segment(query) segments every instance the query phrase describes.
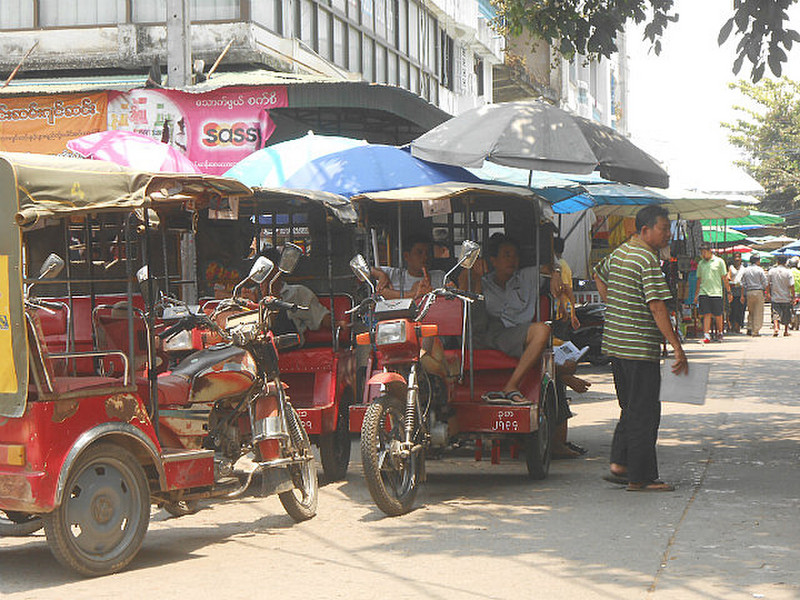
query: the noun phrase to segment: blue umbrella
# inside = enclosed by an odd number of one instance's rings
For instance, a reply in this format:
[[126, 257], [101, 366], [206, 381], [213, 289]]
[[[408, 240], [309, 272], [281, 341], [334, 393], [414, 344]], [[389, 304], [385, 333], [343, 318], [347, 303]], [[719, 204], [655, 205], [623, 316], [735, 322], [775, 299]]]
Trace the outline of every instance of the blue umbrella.
[[349, 197], [359, 194], [407, 188], [453, 181], [457, 182], [482, 183], [482, 181], [463, 168], [431, 163], [412, 157], [410, 153], [397, 147], [377, 144], [369, 144], [334, 153], [312, 160], [285, 181], [282, 187], [330, 192]]
[[226, 172], [225, 176], [234, 178], [251, 187], [283, 187], [285, 180], [313, 159], [343, 150], [368, 144], [365, 140], [360, 140], [338, 136], [318, 135], [310, 132], [304, 136], [266, 147], [251, 154], [239, 162]]

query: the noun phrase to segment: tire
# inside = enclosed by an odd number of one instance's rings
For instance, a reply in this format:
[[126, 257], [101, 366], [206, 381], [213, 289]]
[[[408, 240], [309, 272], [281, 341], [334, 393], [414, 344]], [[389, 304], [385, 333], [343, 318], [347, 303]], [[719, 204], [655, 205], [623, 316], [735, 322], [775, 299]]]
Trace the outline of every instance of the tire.
[[0, 508], [0, 537], [22, 537], [30, 535], [38, 531], [44, 526], [40, 516], [12, 511], [5, 511]]
[[[404, 407], [402, 402], [385, 395], [375, 400], [367, 409], [362, 426], [360, 445], [364, 475], [371, 497], [381, 511], [390, 516], [398, 516], [409, 512], [413, 506], [424, 471], [425, 456], [423, 452], [414, 453], [405, 458], [392, 454], [391, 449], [404, 439]], [[388, 422], [389, 431], [385, 430]]]
[[318, 477], [316, 463], [308, 436], [294, 408], [287, 403], [287, 424], [293, 447], [297, 454], [307, 456], [308, 460], [302, 463], [286, 467], [290, 473], [296, 489], [278, 494], [279, 499], [285, 510], [295, 522], [300, 522], [310, 519], [316, 515], [318, 503]]
[[100, 443], [83, 452], [69, 471], [61, 504], [44, 518], [45, 533], [52, 553], [61, 564], [87, 576], [100, 576], [121, 570], [132, 560], [140, 548], [149, 523], [150, 509], [150, 493], [144, 471], [133, 455], [122, 447], [109, 443]]
[[546, 393], [544, 402], [540, 405], [538, 413], [538, 426], [537, 430], [526, 435], [525, 444], [526, 462], [529, 478], [536, 480], [541, 480], [546, 478], [548, 474], [552, 456], [552, 443], [555, 403], [552, 387]]
[[164, 503], [163, 507], [168, 513], [174, 517], [180, 517], [195, 514], [199, 509], [199, 500], [179, 500], [174, 502], [168, 502]]
[[319, 443], [321, 462], [326, 480], [330, 482], [344, 479], [348, 469], [351, 451], [351, 443], [349, 427], [349, 393], [345, 393], [340, 400], [335, 431], [320, 436]]

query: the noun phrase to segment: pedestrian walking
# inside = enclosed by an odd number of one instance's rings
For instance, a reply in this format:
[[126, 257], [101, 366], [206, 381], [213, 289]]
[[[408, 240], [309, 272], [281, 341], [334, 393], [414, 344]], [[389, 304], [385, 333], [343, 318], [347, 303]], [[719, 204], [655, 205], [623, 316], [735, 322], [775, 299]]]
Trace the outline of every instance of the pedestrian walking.
[[745, 267], [742, 262], [742, 258], [740, 253], [734, 253], [732, 263], [728, 269], [728, 280], [730, 287], [732, 298], [729, 309], [728, 328], [728, 332], [739, 333], [744, 323], [744, 310], [745, 306], [742, 297], [742, 285], [741, 280]]
[[742, 276], [742, 301], [746, 302], [747, 312], [747, 335], [758, 336], [763, 323], [763, 315], [764, 303], [768, 296], [768, 281], [763, 269], [760, 265], [760, 258], [757, 254], [752, 253], [750, 259], [750, 265], [744, 269]]
[[[727, 270], [724, 260], [714, 255], [710, 244], [705, 242], [700, 245], [701, 258], [697, 266], [697, 282], [695, 296], [695, 304], [699, 303], [699, 312], [703, 318], [704, 336], [703, 343], [709, 343], [713, 341], [722, 341], [723, 335], [723, 290], [727, 293], [728, 301], [732, 300], [731, 291], [727, 276]], [[711, 331], [712, 315], [716, 326], [716, 331], [713, 335], [713, 340]]]
[[771, 299], [771, 308], [773, 324], [773, 336], [777, 337], [780, 332], [780, 325], [784, 324], [784, 336], [790, 336], [788, 329], [792, 318], [792, 305], [795, 297], [794, 286], [794, 277], [791, 271], [786, 267], [787, 257], [779, 254], [776, 258], [776, 265], [769, 270], [768, 275], [769, 291]]
[[641, 209], [637, 214], [635, 222], [637, 233], [620, 246], [596, 267], [594, 276], [600, 294], [607, 306], [601, 351], [611, 357], [614, 382], [621, 412], [612, 440], [610, 473], [606, 478], [617, 483], [627, 482], [629, 491], [672, 491], [674, 487], [659, 480], [656, 446], [660, 417], [660, 355], [662, 336], [668, 340], [675, 352], [674, 373], [688, 372], [687, 358], [671, 323], [665, 301], [672, 297], [660, 266], [658, 251], [668, 245], [670, 237], [669, 213], [663, 207], [652, 205]]

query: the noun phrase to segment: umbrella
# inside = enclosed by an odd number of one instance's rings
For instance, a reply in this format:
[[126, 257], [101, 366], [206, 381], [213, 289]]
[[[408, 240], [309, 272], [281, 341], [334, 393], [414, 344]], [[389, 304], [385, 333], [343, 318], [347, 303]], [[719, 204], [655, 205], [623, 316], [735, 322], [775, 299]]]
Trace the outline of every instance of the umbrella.
[[[731, 218], [745, 216], [748, 211], [744, 208], [727, 204], [728, 200], [722, 199], [704, 198], [694, 197], [690, 192], [685, 195], [678, 193], [672, 192], [667, 196], [668, 200], [661, 205], [668, 210], [670, 219], [676, 219], [695, 220], [703, 218]], [[640, 205], [609, 205], [594, 206], [593, 210], [597, 216], [610, 216], [633, 217], [643, 207]]]
[[747, 236], [745, 234], [729, 228], [703, 226], [703, 240], [707, 242], [716, 243], [736, 242], [744, 240]]
[[759, 250], [768, 250], [770, 251], [785, 248], [790, 249], [799, 240], [785, 236], [764, 236], [762, 237], [752, 237], [748, 238], [752, 245]]
[[288, 188], [324, 191], [338, 194], [348, 197], [364, 193], [391, 190], [453, 181], [457, 182], [480, 183], [482, 181], [465, 169], [451, 166], [433, 164], [414, 158], [408, 152], [396, 147], [378, 144], [369, 144], [326, 155], [311, 161], [301, 168], [284, 182], [283, 186]]
[[141, 171], [154, 172], [199, 173], [193, 163], [176, 148], [147, 136], [127, 131], [108, 130], [91, 134], [70, 140], [66, 144], [68, 149], [86, 158], [109, 161], [123, 166], [127, 166]]
[[752, 227], [756, 228], [761, 226], [781, 224], [785, 222], [784, 218], [780, 216], [751, 209], [748, 216], [724, 220], [720, 219], [710, 219], [701, 221], [703, 225], [718, 225], [732, 227]]
[[751, 247], [744, 245], [735, 245], [735, 246], [723, 248], [718, 249], [717, 252], [723, 254], [736, 254], [734, 253], [742, 254], [749, 253], [753, 250]]
[[355, 147], [366, 145], [367, 141], [339, 136], [317, 135], [310, 131], [304, 136], [275, 144], [256, 151], [240, 161], [225, 173], [225, 176], [234, 178], [252, 187], [281, 187], [287, 179], [310, 161], [325, 155]]
[[414, 140], [411, 145], [412, 154], [421, 159], [446, 164], [479, 168], [487, 160], [503, 165], [527, 169], [589, 174], [597, 167], [603, 177], [611, 180], [663, 187], [668, 187], [669, 176], [657, 161], [614, 130], [597, 123], [576, 116], [541, 101], [526, 100], [522, 101], [485, 105], [468, 111], [443, 123]]

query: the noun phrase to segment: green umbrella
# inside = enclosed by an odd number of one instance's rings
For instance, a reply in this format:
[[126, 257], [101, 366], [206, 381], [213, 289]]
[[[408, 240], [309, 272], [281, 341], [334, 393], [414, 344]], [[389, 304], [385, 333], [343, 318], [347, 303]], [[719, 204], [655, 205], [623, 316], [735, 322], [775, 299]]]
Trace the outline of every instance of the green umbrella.
[[784, 218], [780, 216], [754, 210], [749, 210], [749, 216], [726, 219], [707, 219], [701, 221], [704, 226], [728, 226], [732, 227], [737, 226], [760, 225], [772, 225], [781, 224], [785, 222]]
[[729, 228], [719, 227], [713, 227], [703, 226], [703, 240], [707, 242], [714, 243], [737, 242], [746, 239], [746, 234], [737, 231]]

